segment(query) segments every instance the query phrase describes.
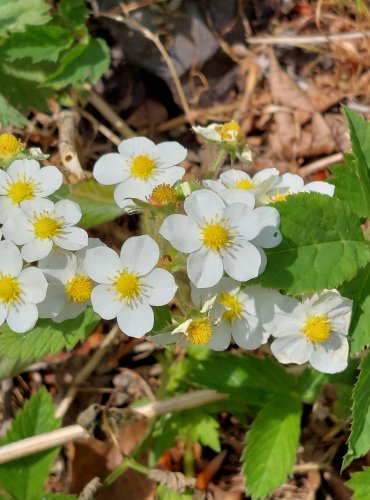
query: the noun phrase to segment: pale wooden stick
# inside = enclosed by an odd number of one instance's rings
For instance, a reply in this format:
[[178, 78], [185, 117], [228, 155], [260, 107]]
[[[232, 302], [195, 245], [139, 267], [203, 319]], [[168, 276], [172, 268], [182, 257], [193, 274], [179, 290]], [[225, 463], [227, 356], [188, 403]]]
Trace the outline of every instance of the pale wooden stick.
[[[76, 439], [89, 437], [89, 433], [81, 426], [76, 424], [53, 431], [28, 438], [0, 447], [0, 464], [65, 444]], [[132, 410], [147, 418], [154, 418], [169, 413], [176, 412], [228, 399], [228, 395], [211, 390], [206, 389], [192, 392], [163, 401], [159, 401], [153, 402], [138, 408]]]
[[354, 32], [331, 35], [296, 36], [286, 36], [258, 37], [248, 37], [246, 41], [250, 44], [275, 45], [289, 45], [293, 46], [310, 45], [319, 45], [343, 41], [356, 40], [370, 37], [370, 30], [362, 32]]
[[59, 418], [63, 417], [69, 408], [78, 391], [78, 386], [86, 380], [104, 356], [106, 349], [120, 333], [120, 330], [117, 324], [116, 324], [107, 335], [101, 343], [93, 355], [87, 363], [76, 376], [73, 384], [69, 389], [66, 395], [59, 405], [56, 411], [55, 416]]
[[343, 160], [343, 153], [336, 153], [311, 163], [303, 167], [298, 170], [299, 175], [303, 177], [303, 178], [316, 172], [322, 170], [330, 165]]
[[57, 121], [59, 132], [59, 149], [63, 166], [68, 172], [76, 176], [78, 180], [82, 179], [84, 176], [84, 172], [81, 166], [76, 150], [76, 146], [75, 133], [78, 120], [76, 113], [70, 110], [61, 111], [57, 116]]

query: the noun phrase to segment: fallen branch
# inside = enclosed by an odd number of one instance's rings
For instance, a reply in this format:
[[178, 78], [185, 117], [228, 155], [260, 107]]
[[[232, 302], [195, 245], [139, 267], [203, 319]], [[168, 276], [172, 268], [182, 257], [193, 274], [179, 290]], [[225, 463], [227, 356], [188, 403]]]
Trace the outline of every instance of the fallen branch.
[[247, 42], [254, 45], [258, 44], [267, 45], [288, 45], [292, 46], [313, 45], [319, 45], [344, 41], [357, 40], [370, 37], [370, 30], [362, 32], [354, 32], [331, 35], [294, 36], [288, 36], [258, 37], [248, 37]]
[[57, 121], [59, 132], [59, 148], [62, 164], [67, 172], [76, 176], [78, 180], [81, 180], [85, 174], [81, 166], [76, 150], [76, 146], [75, 133], [78, 120], [76, 113], [70, 110], [60, 112], [57, 116]]
[[[80, 438], [88, 438], [89, 434], [82, 426], [75, 424], [47, 433], [41, 434], [12, 443], [0, 447], [0, 464], [4, 463], [65, 444]], [[176, 412], [228, 399], [228, 395], [219, 393], [215, 391], [206, 389], [192, 392], [166, 400], [153, 402], [138, 408], [133, 409], [138, 415], [149, 419], [173, 412]]]

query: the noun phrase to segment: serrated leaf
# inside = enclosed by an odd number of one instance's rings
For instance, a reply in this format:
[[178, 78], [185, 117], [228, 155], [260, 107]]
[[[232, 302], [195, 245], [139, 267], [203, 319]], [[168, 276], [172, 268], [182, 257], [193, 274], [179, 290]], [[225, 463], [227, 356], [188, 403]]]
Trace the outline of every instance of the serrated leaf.
[[370, 169], [370, 144], [368, 139], [370, 132], [370, 122], [367, 121], [361, 116], [347, 107], [344, 107], [344, 111], [346, 116], [350, 132], [350, 136], [352, 148], [354, 154], [359, 163], [359, 173], [361, 181], [367, 186], [367, 192], [370, 193], [370, 179], [369, 175]]
[[50, 6], [46, 0], [1, 0], [0, 7], [0, 37], [6, 37], [7, 34], [14, 32], [20, 32], [24, 31], [25, 27], [31, 25], [39, 25], [46, 24], [50, 19], [49, 13]]
[[10, 125], [15, 127], [19, 127], [21, 128], [28, 125], [28, 120], [20, 113], [6, 100], [4, 96], [0, 94], [0, 126], [6, 128]]
[[8, 39], [0, 48], [0, 56], [12, 61], [29, 57], [34, 62], [38, 62], [43, 60], [57, 62], [59, 55], [73, 43], [73, 39], [68, 31], [59, 27], [58, 26], [28, 26], [25, 32], [15, 34]]
[[361, 228], [353, 213], [343, 201], [316, 193], [302, 193], [287, 197], [286, 201], [274, 203], [274, 207], [280, 212], [283, 241], [278, 247], [266, 250], [267, 260], [267, 267], [263, 274], [253, 281], [266, 287], [283, 289], [289, 294], [298, 294], [335, 288], [345, 281], [353, 278], [370, 260], [370, 244], [364, 240]]
[[356, 472], [351, 474], [351, 479], [346, 482], [346, 486], [348, 486], [354, 493], [352, 497], [353, 500], [368, 500], [370, 497], [370, 467], [365, 467], [362, 471]]
[[9, 357], [24, 359], [34, 358], [39, 359], [48, 354], [56, 354], [64, 348], [71, 349], [81, 340], [85, 339], [99, 322], [100, 318], [91, 308], [87, 308], [86, 311], [75, 319], [65, 321], [61, 323], [56, 323], [51, 320], [45, 319], [39, 320], [33, 330], [22, 334], [14, 333], [5, 325], [1, 326], [0, 341], [0, 351]]
[[113, 199], [114, 187], [102, 185], [92, 179], [79, 184], [64, 186], [51, 197], [54, 201], [67, 198], [79, 204], [82, 212], [82, 218], [78, 225], [87, 228], [93, 227], [115, 219], [123, 214], [122, 208], [121, 210]]
[[243, 470], [246, 480], [247, 490], [253, 499], [265, 498], [284, 482], [291, 471], [295, 461], [300, 432], [301, 406], [300, 401], [288, 396], [280, 397], [269, 402], [254, 421], [250, 430], [247, 435], [246, 444], [243, 454], [244, 465]]
[[219, 392], [229, 394], [231, 398], [250, 404], [262, 405], [273, 393], [285, 394], [296, 391], [296, 381], [293, 376], [287, 373], [285, 369], [270, 359], [261, 359], [251, 356], [241, 356], [236, 354], [226, 353], [218, 353], [210, 351], [205, 359], [189, 359], [188, 374], [192, 382], [218, 391]]
[[[3, 464], [0, 469], [0, 485], [10, 493], [15, 500], [40, 500], [49, 469], [57, 455], [58, 449], [52, 449]], [[0, 440], [0, 445], [11, 443], [29, 437], [54, 430], [60, 427], [60, 421], [53, 416], [55, 411], [50, 394], [43, 388], [28, 401], [24, 407], [17, 415], [12, 425], [5, 438]]]
[[348, 282], [344, 283], [340, 290], [342, 295], [353, 300], [352, 320], [351, 320], [349, 336], [350, 342], [350, 348], [352, 353], [358, 353], [365, 347], [370, 345], [370, 264], [368, 264], [354, 279]]
[[343, 460], [342, 468], [346, 467], [355, 459], [367, 453], [370, 448], [370, 353], [362, 360], [360, 367], [360, 374], [353, 392], [352, 423], [351, 432], [348, 441], [348, 451]]
[[88, 11], [85, 0], [60, 0], [58, 4], [58, 16], [60, 20], [68, 29], [73, 30], [79, 30], [85, 26], [88, 15]]
[[345, 164], [332, 166], [331, 170], [334, 175], [329, 181], [335, 185], [335, 197], [336, 197], [346, 202], [353, 212], [357, 214], [360, 217], [364, 217], [370, 214], [370, 193], [366, 191], [366, 185], [363, 184], [358, 162], [353, 154], [347, 154], [345, 157]]
[[109, 67], [110, 59], [109, 50], [108, 46], [104, 40], [99, 38], [90, 39], [88, 43], [78, 45], [68, 52], [62, 60], [59, 68], [46, 82], [47, 85], [51, 85], [55, 88], [61, 88], [71, 84], [76, 84], [88, 81], [92, 83], [98, 80]]

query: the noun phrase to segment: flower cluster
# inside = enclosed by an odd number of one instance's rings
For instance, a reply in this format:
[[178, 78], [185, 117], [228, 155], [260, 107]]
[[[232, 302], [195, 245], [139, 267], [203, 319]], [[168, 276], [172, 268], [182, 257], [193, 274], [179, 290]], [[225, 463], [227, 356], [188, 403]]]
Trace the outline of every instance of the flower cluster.
[[[262, 274], [268, 264], [265, 249], [277, 247], [282, 241], [279, 211], [274, 204], [298, 193], [315, 191], [333, 197], [335, 187], [325, 182], [304, 183], [298, 175], [280, 173], [276, 168], [266, 168], [252, 177], [242, 170], [228, 169], [217, 179], [207, 179], [202, 183], [182, 181], [185, 169], [178, 165], [186, 158], [187, 150], [175, 141], [156, 144], [145, 137], [137, 137], [122, 141], [117, 152], [103, 155], [94, 166], [93, 175], [97, 182], [107, 185], [115, 185], [114, 200], [123, 211], [140, 210], [148, 233], [126, 239], [118, 254], [98, 239], [90, 238], [85, 230], [76, 226], [82, 215], [79, 205], [67, 199], [54, 202], [47, 198], [62, 185], [62, 174], [53, 166], [41, 167], [35, 158], [14, 159], [25, 148], [18, 141], [0, 137], [0, 153], [12, 158], [6, 171], [0, 169], [0, 220], [4, 241], [0, 241], [0, 325], [6, 321], [14, 332], [24, 332], [33, 328], [38, 318], [48, 318], [58, 323], [77, 317], [90, 305], [105, 320], [117, 318], [118, 325], [129, 336], [140, 337], [153, 331], [155, 316], [153, 307], [166, 305], [175, 298], [178, 286], [172, 273], [179, 273], [180, 293], [174, 304], [183, 315], [149, 338], [158, 344], [179, 343], [201, 344], [215, 350], [226, 350], [232, 341], [243, 349], [256, 349], [273, 337], [271, 351], [281, 363], [309, 363], [318, 370], [329, 373], [343, 370], [347, 364], [348, 350], [347, 340], [352, 304], [334, 289], [295, 299], [248, 282]], [[219, 147], [221, 153], [244, 160], [249, 159], [249, 150], [243, 146], [241, 129], [236, 122], [194, 128], [195, 132]], [[192, 297], [183, 298], [190, 287]]]

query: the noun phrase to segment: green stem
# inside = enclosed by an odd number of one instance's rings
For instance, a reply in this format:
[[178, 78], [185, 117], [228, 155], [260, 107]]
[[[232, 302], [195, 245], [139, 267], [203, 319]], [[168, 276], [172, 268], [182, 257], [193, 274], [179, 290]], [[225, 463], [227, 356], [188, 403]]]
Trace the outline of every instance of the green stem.
[[219, 170], [223, 164], [226, 157], [228, 153], [222, 148], [220, 148], [214, 162], [209, 171], [207, 177], [210, 179], [216, 178]]

